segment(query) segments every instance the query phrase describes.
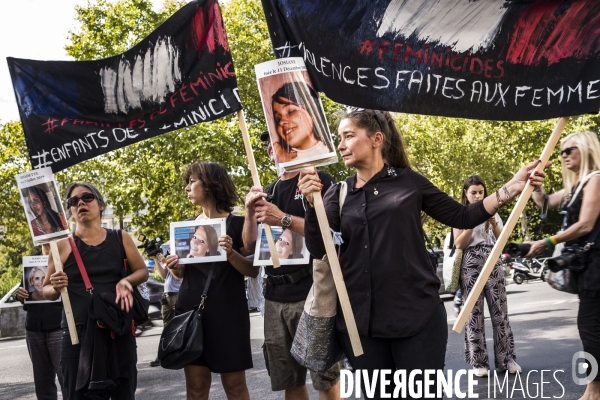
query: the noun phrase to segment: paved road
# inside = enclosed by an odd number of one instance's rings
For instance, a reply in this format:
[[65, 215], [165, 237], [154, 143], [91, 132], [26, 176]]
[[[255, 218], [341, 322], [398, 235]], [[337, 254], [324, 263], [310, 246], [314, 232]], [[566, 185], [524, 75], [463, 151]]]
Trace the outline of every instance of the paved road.
[[[513, 398], [517, 399], [542, 398], [540, 391], [541, 370], [553, 371], [544, 373], [543, 398], [579, 399], [585, 387], [575, 385], [571, 377], [573, 353], [582, 349], [576, 327], [577, 298], [554, 290], [540, 281], [521, 285], [512, 284], [507, 287], [511, 322], [519, 364], [523, 367], [524, 373], [515, 384], [515, 377], [511, 376], [503, 391], [491, 381], [489, 398], [487, 379], [479, 379], [475, 390], [480, 399], [493, 398]], [[148, 367], [148, 362], [154, 359], [161, 328], [157, 327], [143, 333], [138, 339], [138, 368], [139, 372], [137, 398], [144, 400], [185, 399], [185, 388], [183, 372]], [[32, 372], [25, 341], [21, 339], [0, 341], [0, 399], [20, 400], [34, 399]], [[251, 332], [254, 369], [247, 371], [247, 378], [252, 399], [283, 399], [282, 393], [271, 393], [262, 353], [263, 321], [259, 313], [251, 313]], [[448, 369], [456, 370], [470, 367], [463, 361], [464, 335], [450, 331], [455, 319], [452, 310], [452, 300], [448, 297], [444, 301], [448, 314], [449, 339], [446, 362]], [[214, 373], [210, 399], [222, 399], [226, 398], [221, 386], [219, 376]], [[493, 349], [491, 324], [486, 317], [486, 330], [488, 349]], [[317, 399], [319, 395], [310, 388], [311, 399]], [[505, 373], [498, 373], [498, 380], [502, 383]], [[557, 380], [552, 377], [556, 371]], [[512, 393], [506, 393], [509, 387]], [[461, 388], [466, 391], [466, 384]]]

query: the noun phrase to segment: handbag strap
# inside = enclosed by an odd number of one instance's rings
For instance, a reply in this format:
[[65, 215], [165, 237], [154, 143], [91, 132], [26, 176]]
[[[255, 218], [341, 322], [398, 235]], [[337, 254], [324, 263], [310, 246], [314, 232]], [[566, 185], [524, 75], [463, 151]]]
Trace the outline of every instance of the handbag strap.
[[589, 179], [594, 175], [600, 173], [600, 171], [593, 171], [583, 178], [583, 179], [579, 184], [576, 189], [567, 206], [568, 207], [573, 204], [579, 193], [583, 188]]
[[585, 246], [584, 245], [584, 250], [587, 251], [593, 246], [594, 246], [596, 238], [597, 238], [600, 233], [600, 216], [596, 221], [594, 228], [587, 240], [587, 242]]
[[346, 181], [342, 181], [338, 184], [340, 185], [339, 200], [339, 214], [341, 220], [342, 211], [342, 208], [346, 198], [347, 194], [347, 183]]
[[455, 253], [457, 249], [456, 250], [456, 246], [454, 240], [453, 228], [451, 228], [450, 235], [449, 246], [451, 249], [449, 256], [450, 257], [454, 256]]
[[[203, 292], [201, 296], [201, 301], [198, 307], [204, 309], [204, 304], [210, 284], [216, 264], [214, 261], [211, 265], [210, 269], [205, 286]], [[226, 234], [229, 229], [232, 218], [233, 215], [230, 213], [227, 218], [226, 221]]]
[[81, 257], [80, 253], [76, 244], [72, 236], [70, 234], [68, 237], [69, 243], [71, 248], [79, 270], [85, 285], [86, 290], [91, 296], [93, 293], [93, 287], [89, 278]]
[[119, 241], [123, 260], [123, 270], [122, 275], [124, 276], [128, 275], [127, 273], [128, 265], [126, 253], [124, 246], [122, 230], [118, 229], [117, 230], [113, 230], [115, 231]]

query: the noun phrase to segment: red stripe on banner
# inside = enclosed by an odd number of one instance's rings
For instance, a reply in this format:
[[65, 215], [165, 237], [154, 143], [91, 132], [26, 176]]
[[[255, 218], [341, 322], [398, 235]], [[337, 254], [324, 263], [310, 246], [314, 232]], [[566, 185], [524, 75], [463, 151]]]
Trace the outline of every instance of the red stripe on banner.
[[572, 57], [582, 58], [600, 51], [600, 41], [589, 39], [598, 37], [600, 33], [600, 10], [590, 8], [589, 2], [574, 2], [564, 10], [563, 0], [536, 0], [523, 11], [512, 32], [507, 55], [507, 62], [515, 64], [536, 65], [546, 59], [549, 65], [556, 63], [565, 58]]

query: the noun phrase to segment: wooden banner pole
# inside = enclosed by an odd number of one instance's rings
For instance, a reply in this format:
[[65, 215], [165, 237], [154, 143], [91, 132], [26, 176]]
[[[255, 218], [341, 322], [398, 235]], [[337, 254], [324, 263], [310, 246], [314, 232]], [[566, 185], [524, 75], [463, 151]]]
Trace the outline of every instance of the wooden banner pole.
[[[75, 323], [67, 287], [63, 287], [60, 291], [63, 305], [71, 339], [72, 345], [75, 345], [79, 343], [78, 336]], [[52, 240], [54, 241], [50, 241], [51, 254], [53, 258], [55, 269], [58, 273], [63, 271], [63, 265], [60, 256], [56, 241]]]
[[[534, 188], [528, 181], [525, 187], [501, 232], [485, 264], [468, 297], [464, 303], [463, 307], [453, 327], [454, 332], [460, 333], [464, 326], [491, 273], [505, 246], [534, 189]], [[558, 121], [540, 157], [541, 161], [535, 169], [535, 171], [542, 171], [549, 160], [553, 150], [556, 146], [563, 132], [569, 117], [562, 117]]]
[[353, 350], [354, 356], [359, 356], [363, 354], [363, 351], [357, 327], [339, 262], [333, 241], [321, 193], [317, 192], [313, 194], [313, 201], [325, 247], [327, 256], [334, 280], [336, 289]]
[[[245, 148], [247, 155], [254, 186], [261, 186], [257, 168], [250, 141], [250, 138], [248, 133], [243, 110], [238, 110], [238, 118], [241, 130]], [[267, 224], [263, 224], [264, 231], [265, 231], [270, 252], [273, 263], [273, 267], [276, 268], [280, 267], [280, 264], [275, 245], [275, 242], [272, 234], [271, 227]]]

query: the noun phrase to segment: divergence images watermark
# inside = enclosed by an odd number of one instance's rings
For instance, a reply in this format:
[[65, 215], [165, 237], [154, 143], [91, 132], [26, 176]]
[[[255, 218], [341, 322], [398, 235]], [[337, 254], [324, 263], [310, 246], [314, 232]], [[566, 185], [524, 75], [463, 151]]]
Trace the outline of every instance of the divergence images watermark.
[[[382, 398], [394, 398], [410, 396], [414, 398], [430, 398], [441, 397], [442, 393], [449, 398], [465, 398], [472, 399], [479, 398], [479, 394], [473, 392], [478, 383], [472, 370], [460, 369], [455, 371], [449, 370], [396, 370], [383, 369], [374, 371], [360, 370], [342, 370], [340, 380], [341, 398], [357, 398], [363, 396], [368, 399], [378, 396]], [[565, 394], [565, 386], [560, 382], [568, 376], [565, 370], [529, 370], [526, 375], [516, 372], [511, 386], [508, 372], [501, 379], [496, 371], [490, 371], [487, 382], [487, 398], [504, 398], [508, 399], [519, 398], [563, 398]], [[584, 351], [579, 351], [572, 356], [572, 378], [574, 383], [578, 385], [585, 385], [598, 375], [598, 363], [594, 356]], [[548, 387], [555, 382], [561, 387], [561, 393], [549, 393]]]

